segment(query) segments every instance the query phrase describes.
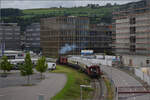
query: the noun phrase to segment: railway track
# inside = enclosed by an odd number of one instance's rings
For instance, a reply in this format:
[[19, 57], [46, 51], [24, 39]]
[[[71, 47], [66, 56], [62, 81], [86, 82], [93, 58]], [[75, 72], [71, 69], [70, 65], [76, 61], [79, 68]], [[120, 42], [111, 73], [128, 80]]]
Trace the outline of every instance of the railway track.
[[103, 82], [99, 79], [94, 79], [93, 82], [93, 88], [95, 89], [94, 92], [93, 100], [104, 100], [104, 96], [105, 92], [103, 88], [103, 84], [104, 86]]

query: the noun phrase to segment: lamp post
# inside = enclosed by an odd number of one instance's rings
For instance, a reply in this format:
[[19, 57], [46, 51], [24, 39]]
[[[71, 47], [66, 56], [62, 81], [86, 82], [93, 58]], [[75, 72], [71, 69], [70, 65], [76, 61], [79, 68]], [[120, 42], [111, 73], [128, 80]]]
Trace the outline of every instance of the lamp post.
[[79, 100], [82, 100], [82, 90], [83, 86], [85, 88], [91, 88], [91, 86], [89, 85], [80, 85], [80, 87], [81, 99]]
[[118, 100], [118, 87], [116, 87], [116, 100]]
[[44, 94], [38, 94], [38, 100], [44, 100]]

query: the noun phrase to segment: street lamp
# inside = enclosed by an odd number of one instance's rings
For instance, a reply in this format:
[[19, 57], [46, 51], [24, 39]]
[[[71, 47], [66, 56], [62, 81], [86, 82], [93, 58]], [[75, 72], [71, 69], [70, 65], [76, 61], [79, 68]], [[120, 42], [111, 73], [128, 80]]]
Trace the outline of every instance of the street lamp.
[[80, 87], [81, 99], [82, 100], [82, 90], [83, 86], [85, 88], [91, 88], [91, 86], [89, 85], [80, 85]]
[[38, 100], [44, 100], [44, 94], [38, 94]]

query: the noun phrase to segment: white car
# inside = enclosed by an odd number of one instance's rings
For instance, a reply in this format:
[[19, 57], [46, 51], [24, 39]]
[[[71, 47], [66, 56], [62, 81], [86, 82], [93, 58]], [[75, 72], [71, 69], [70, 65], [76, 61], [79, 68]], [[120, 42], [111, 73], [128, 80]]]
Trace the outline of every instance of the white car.
[[48, 65], [48, 70], [52, 70], [56, 69], [56, 63], [47, 62], [49, 63], [47, 63]]

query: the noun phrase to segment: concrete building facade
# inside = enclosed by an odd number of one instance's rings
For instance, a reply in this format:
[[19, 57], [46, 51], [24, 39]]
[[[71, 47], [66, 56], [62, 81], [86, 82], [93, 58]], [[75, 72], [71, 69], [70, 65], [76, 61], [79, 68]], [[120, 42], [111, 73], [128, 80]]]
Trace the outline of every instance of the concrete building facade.
[[142, 0], [138, 2], [134, 2], [127, 4], [124, 5], [117, 11], [113, 13], [114, 15], [115, 22], [114, 25], [116, 30], [115, 31], [115, 38], [114, 45], [115, 43], [114, 49], [115, 47], [115, 53], [122, 56], [123, 63], [128, 66], [141, 67], [150, 65], [150, 11], [149, 0]]
[[59, 17], [47, 18], [41, 19], [41, 36], [40, 34], [41, 40], [42, 54], [46, 56], [57, 57], [61, 55], [75, 55], [80, 54], [81, 50], [88, 49], [89, 49], [90, 45], [89, 40], [90, 40], [89, 27], [89, 21], [88, 17], [83, 17], [67, 16], [69, 17], [65, 16], [63, 17]]
[[0, 42], [1, 46], [3, 43], [5, 46], [5, 50], [19, 50], [20, 48], [20, 26], [17, 26], [17, 23], [0, 23]]
[[32, 23], [31, 25], [27, 26], [25, 33], [24, 32], [25, 38], [25, 45], [26, 49], [36, 51], [40, 51], [40, 23]]

